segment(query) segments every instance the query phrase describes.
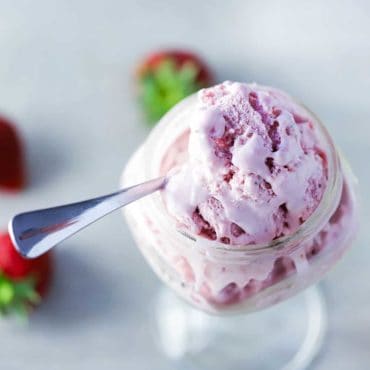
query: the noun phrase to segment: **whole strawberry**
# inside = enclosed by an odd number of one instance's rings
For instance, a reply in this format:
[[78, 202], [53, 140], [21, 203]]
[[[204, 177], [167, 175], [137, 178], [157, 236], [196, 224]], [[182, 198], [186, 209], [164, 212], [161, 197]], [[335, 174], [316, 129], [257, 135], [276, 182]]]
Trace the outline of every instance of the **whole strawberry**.
[[160, 119], [163, 115], [179, 101], [202, 88], [207, 87], [213, 84], [213, 77], [207, 65], [197, 56], [191, 52], [179, 50], [164, 50], [150, 55], [141, 63], [138, 69], [137, 77], [139, 88], [139, 99], [149, 123], [154, 123]]
[[21, 257], [15, 249], [8, 233], [0, 233], [0, 314], [6, 315], [9, 314], [17, 314], [24, 317], [30, 310], [34, 306], [40, 303], [41, 299], [47, 291], [52, 271], [51, 258], [50, 252], [36, 259], [28, 260]]
[[6, 119], [0, 116], [0, 189], [11, 191], [18, 191], [22, 190], [25, 184], [25, 173], [22, 148], [21, 142], [14, 126]]

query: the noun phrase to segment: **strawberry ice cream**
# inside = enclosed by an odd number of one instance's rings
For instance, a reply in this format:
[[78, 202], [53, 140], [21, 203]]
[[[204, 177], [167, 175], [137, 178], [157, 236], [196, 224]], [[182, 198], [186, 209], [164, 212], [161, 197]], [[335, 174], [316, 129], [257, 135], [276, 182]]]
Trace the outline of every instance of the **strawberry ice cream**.
[[169, 213], [174, 216], [181, 226], [192, 232], [226, 244], [241, 245], [265, 243], [282, 236], [292, 234], [313, 212], [321, 200], [327, 181], [326, 159], [319, 140], [316, 136], [313, 120], [309, 113], [281, 91], [271, 88], [238, 83], [226, 82], [213, 88], [202, 90], [199, 94], [199, 102], [190, 123], [190, 135], [188, 147], [188, 157], [180, 169], [170, 180], [163, 194]]
[[166, 114], [128, 163], [123, 175], [123, 185], [127, 186], [169, 173], [169, 180], [165, 189], [126, 207], [124, 211], [135, 240], [157, 275], [185, 299], [197, 307], [210, 312], [251, 311], [263, 308], [287, 298], [317, 281], [330, 269], [349, 247], [356, 229], [356, 206], [351, 172], [339, 156], [330, 136], [316, 117], [291, 97], [279, 90], [254, 84], [225, 82], [184, 100]]

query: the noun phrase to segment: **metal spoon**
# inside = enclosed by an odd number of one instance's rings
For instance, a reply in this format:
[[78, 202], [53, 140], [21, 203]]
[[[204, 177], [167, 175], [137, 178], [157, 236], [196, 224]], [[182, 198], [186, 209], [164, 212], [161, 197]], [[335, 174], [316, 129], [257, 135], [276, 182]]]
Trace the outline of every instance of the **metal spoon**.
[[167, 182], [167, 177], [161, 177], [141, 184], [126, 188], [111, 194], [88, 200], [71, 204], [45, 209], [32, 211], [19, 214], [11, 219], [8, 227], [11, 238], [18, 252], [23, 256], [27, 258], [35, 258], [43, 254], [64, 240], [108, 214], [132, 202], [163, 188]]

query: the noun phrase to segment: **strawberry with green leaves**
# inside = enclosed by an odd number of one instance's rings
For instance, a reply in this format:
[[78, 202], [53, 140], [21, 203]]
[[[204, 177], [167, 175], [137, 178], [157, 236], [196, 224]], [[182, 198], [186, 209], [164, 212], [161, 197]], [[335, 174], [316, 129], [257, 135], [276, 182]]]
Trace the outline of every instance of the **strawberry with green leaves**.
[[16, 192], [22, 190], [25, 184], [25, 172], [23, 155], [21, 142], [17, 132], [13, 124], [6, 119], [0, 116], [0, 189], [3, 190]]
[[0, 233], [0, 314], [5, 315], [12, 314], [16, 314], [23, 317], [35, 306], [40, 303], [41, 299], [45, 294], [47, 290], [52, 272], [51, 257], [50, 253], [45, 254], [38, 258], [30, 260], [26, 259], [19, 255], [15, 249], [8, 233]]
[[179, 50], [164, 50], [150, 55], [143, 62], [138, 69], [137, 77], [139, 88], [139, 99], [149, 123], [154, 123], [160, 119], [166, 112], [182, 99], [202, 88], [207, 87], [213, 84], [213, 77], [207, 65], [197, 56], [191, 52]]

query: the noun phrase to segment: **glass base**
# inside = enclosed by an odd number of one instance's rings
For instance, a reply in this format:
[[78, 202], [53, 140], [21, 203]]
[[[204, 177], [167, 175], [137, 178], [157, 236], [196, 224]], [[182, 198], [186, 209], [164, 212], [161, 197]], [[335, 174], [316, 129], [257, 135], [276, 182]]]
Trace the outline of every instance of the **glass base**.
[[215, 316], [207, 314], [192, 307], [178, 298], [170, 290], [163, 290], [158, 298], [155, 314], [156, 341], [166, 355], [176, 362], [177, 368], [183, 370], [209, 370], [227, 369], [240, 370], [253, 369], [276, 370], [301, 370], [306, 369], [321, 348], [326, 327], [326, 309], [323, 297], [317, 287], [311, 287], [302, 293], [286, 301], [256, 313], [234, 316]]

